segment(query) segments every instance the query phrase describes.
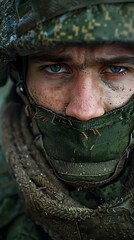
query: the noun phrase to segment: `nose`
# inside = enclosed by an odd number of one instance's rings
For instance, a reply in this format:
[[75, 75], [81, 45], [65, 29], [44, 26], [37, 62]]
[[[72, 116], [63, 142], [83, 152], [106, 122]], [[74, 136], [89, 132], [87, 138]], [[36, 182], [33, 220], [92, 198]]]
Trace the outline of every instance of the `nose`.
[[96, 117], [102, 116], [104, 114], [103, 97], [103, 93], [102, 88], [98, 80], [91, 74], [92, 75], [80, 76], [74, 81], [71, 89], [70, 90], [70, 100], [66, 108], [66, 115], [69, 116], [77, 118], [79, 120], [81, 120], [86, 121]]

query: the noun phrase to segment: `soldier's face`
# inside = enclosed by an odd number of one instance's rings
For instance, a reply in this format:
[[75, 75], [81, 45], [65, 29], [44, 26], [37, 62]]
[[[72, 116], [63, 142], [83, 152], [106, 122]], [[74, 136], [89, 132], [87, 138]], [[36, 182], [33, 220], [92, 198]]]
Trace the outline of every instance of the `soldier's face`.
[[102, 115], [106, 112], [123, 105], [127, 102], [134, 93], [134, 49], [124, 45], [104, 45], [84, 47], [77, 46], [47, 50], [34, 55], [29, 56], [27, 78], [27, 87], [31, 96], [37, 104], [44, 106], [56, 112], [82, 120], [88, 120]]

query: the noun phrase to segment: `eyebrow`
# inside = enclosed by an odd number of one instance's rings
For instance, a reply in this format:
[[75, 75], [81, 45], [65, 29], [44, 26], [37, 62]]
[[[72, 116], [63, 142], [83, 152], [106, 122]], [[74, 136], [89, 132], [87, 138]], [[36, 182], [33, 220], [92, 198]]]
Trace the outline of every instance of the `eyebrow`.
[[104, 63], [111, 65], [109, 64], [124, 64], [122, 63], [134, 65], [134, 56], [122, 56], [120, 57], [112, 57], [108, 59], [106, 58], [96, 58], [96, 62], [101, 63], [99, 64]]
[[[49, 54], [45, 54], [38, 56], [39, 55], [30, 56], [30, 60], [35, 63], [48, 62], [46, 61], [51, 62], [62, 63], [68, 61], [72, 61], [73, 59], [72, 55], [71, 54], [67, 54], [62, 56], [53, 55]], [[106, 64], [110, 65], [115, 64], [127, 64], [134, 65], [134, 56], [120, 56], [118, 57], [105, 58], [99, 57], [95, 58], [95, 60], [93, 61], [91, 59], [91, 64], [89, 62], [89, 65], [94, 65], [93, 64], [92, 62], [94, 62], [96, 64]], [[86, 59], [86, 65], [88, 61]]]
[[61, 62], [68, 61], [72, 60], [72, 56], [69, 55], [59, 56], [48, 54], [44, 54], [40, 56], [30, 56], [30, 60], [33, 62], [37, 63], [40, 62], [44, 62], [48, 61], [53, 62]]

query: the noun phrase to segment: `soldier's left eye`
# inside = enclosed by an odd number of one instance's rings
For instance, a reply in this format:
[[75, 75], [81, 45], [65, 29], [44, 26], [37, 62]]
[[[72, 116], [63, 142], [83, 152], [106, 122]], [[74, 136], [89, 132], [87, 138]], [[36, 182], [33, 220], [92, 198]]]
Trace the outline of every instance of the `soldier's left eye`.
[[112, 65], [110, 66], [106, 69], [106, 72], [111, 73], [121, 73], [125, 71], [127, 69], [125, 67]]

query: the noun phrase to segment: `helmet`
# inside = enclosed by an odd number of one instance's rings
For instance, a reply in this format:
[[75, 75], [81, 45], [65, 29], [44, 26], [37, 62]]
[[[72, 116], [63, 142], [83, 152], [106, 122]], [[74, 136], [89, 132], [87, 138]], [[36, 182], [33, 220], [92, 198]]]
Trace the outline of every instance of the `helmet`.
[[38, 51], [44, 48], [60, 44], [77, 44], [93, 42], [110, 41], [133, 42], [134, 34], [133, 28], [134, 26], [134, 15], [133, 0], [127, 1], [123, 0], [66, 0], [62, 1], [58, 0], [38, 0], [40, 1], [32, 0], [1, 0], [0, 15], [1, 28], [0, 39], [0, 85], [5, 84], [7, 78], [9, 63], [15, 60], [17, 56], [25, 56]]

